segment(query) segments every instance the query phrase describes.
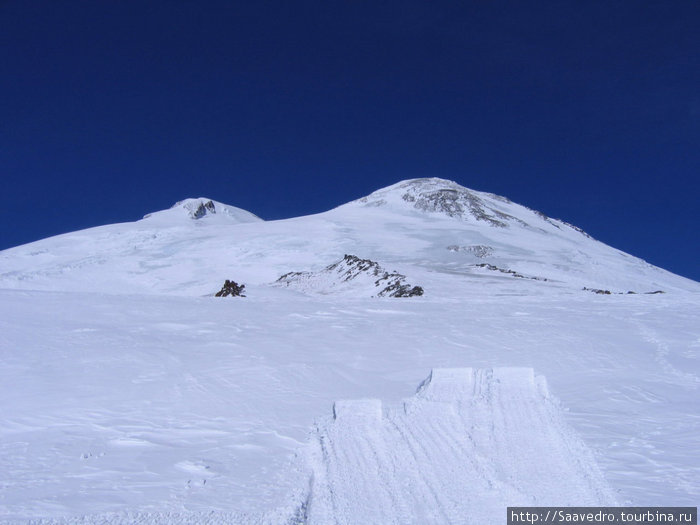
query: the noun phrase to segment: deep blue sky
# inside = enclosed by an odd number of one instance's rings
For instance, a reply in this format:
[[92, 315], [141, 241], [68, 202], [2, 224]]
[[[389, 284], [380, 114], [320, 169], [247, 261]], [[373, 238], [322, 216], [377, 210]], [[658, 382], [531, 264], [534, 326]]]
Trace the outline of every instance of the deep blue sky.
[[188, 196], [205, 196], [249, 210], [268, 220], [323, 211], [402, 179], [426, 176], [446, 177], [474, 189], [493, 192], [582, 227], [598, 239], [682, 275], [700, 280], [700, 30], [700, 3], [695, 1], [469, 1], [465, 2], [289, 1], [67, 1], [0, 0], [0, 249], [60, 233], [107, 223], [134, 220]]

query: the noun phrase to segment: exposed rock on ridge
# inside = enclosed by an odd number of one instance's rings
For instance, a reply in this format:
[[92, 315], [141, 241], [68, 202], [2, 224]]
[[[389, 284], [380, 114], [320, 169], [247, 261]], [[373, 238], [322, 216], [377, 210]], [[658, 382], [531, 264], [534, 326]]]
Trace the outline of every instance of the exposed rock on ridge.
[[209, 214], [217, 214], [216, 206], [212, 200], [189, 200], [187, 201], [181, 201], [175, 204], [173, 208], [181, 206], [186, 209], [190, 218], [195, 220], [200, 219]]
[[214, 203], [210, 200], [206, 202], [200, 202], [199, 206], [192, 212], [190, 214], [194, 219], [198, 219], [204, 216], [208, 213], [216, 214], [216, 209]]
[[204, 197], [188, 198], [177, 202], [168, 209], [147, 214], [142, 218], [147, 219], [153, 224], [155, 220], [164, 226], [187, 223], [204, 224], [226, 224], [258, 222], [262, 220], [251, 212]]
[[233, 281], [227, 279], [224, 284], [221, 290], [215, 294], [215, 297], [225, 297], [229, 296], [236, 297], [247, 297], [243, 293], [245, 286], [244, 284], [239, 284]]
[[403, 181], [377, 191], [354, 202], [369, 207], [394, 206], [417, 210], [433, 214], [438, 214], [468, 222], [473, 221], [482, 222], [492, 227], [505, 228], [515, 225], [532, 229], [542, 229], [546, 225], [560, 230], [570, 228], [587, 237], [591, 237], [581, 229], [558, 219], [553, 219], [538, 211], [514, 203], [502, 196], [468, 189], [453, 181], [439, 178], [420, 178]]
[[275, 284], [287, 286], [305, 292], [312, 292], [325, 294], [335, 292], [368, 290], [378, 297], [404, 297], [421, 296], [425, 292], [421, 286], [412, 286], [406, 282], [406, 276], [396, 272], [389, 272], [383, 269], [377, 262], [367, 259], [362, 259], [356, 256], [346, 254], [343, 259], [330, 265], [318, 272], [290, 272], [281, 276]]
[[[437, 213], [464, 220], [474, 219], [485, 222], [491, 226], [505, 228], [510, 221], [520, 220], [495, 208], [487, 203], [478, 194], [452, 181], [438, 178], [424, 178], [408, 180], [372, 194], [359, 200], [360, 203], [369, 206], [380, 206], [386, 204], [394, 196], [398, 195], [402, 201], [409, 204], [415, 209], [431, 213]], [[507, 203], [508, 199], [488, 194], [484, 194], [496, 200]]]

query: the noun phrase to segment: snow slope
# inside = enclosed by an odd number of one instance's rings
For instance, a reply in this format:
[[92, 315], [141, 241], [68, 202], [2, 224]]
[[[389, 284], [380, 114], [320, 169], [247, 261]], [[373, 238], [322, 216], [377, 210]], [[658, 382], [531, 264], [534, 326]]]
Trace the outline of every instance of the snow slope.
[[157, 513], [204, 512], [257, 516], [276, 508], [298, 509], [308, 491], [309, 469], [303, 468], [303, 450], [314, 438], [313, 422], [325, 419], [338, 399], [379, 398], [388, 410], [398, 410], [432, 368], [526, 366], [547, 378], [550, 391], [560, 400], [566, 421], [591, 450], [621, 504], [693, 506], [700, 496], [700, 417], [698, 403], [700, 372], [700, 297], [689, 295], [468, 296], [450, 302], [428, 297], [400, 299], [289, 296], [285, 290], [252, 286], [246, 299], [12, 291], [0, 291], [0, 400], [0, 520], [127, 512]]
[[322, 214], [278, 221], [263, 222], [244, 211], [216, 203], [215, 207], [236, 212], [205, 213], [199, 220], [190, 217], [208, 199], [191, 200], [137, 222], [104, 226], [58, 236], [0, 252], [0, 288], [125, 293], [162, 293], [197, 296], [215, 293], [226, 278], [248, 284], [267, 284], [290, 272], [319, 271], [350, 254], [379, 263], [390, 272], [398, 272], [429, 293], [448, 298], [499, 283], [527, 293], [548, 293], [553, 290], [580, 291], [585, 287], [621, 293], [700, 291], [699, 284], [672, 274], [597, 241], [570, 226], [496, 196], [470, 190], [443, 179], [416, 179], [395, 185]]
[[[498, 197], [468, 190], [438, 179], [420, 179], [399, 184], [322, 214], [271, 223], [221, 212], [222, 204], [203, 199], [137, 221], [76, 232], [0, 252], [0, 523], [341, 523], [402, 521], [408, 523], [503, 523], [508, 504], [612, 503], [646, 505], [696, 505], [700, 495], [700, 286], [591, 239], [576, 229]], [[365, 275], [340, 293], [326, 293], [339, 283], [323, 272], [346, 254], [355, 254], [426, 289], [421, 297], [374, 297]], [[302, 289], [271, 284], [290, 270], [324, 276], [322, 285]], [[213, 298], [225, 278], [246, 284], [246, 298]], [[639, 294], [598, 295], [581, 289], [587, 287]], [[412, 395], [431, 370], [430, 381]]]

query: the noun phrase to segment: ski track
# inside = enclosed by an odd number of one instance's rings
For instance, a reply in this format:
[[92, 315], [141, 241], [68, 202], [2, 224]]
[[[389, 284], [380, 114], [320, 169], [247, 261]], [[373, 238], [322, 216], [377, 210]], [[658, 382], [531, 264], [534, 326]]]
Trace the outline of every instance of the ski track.
[[668, 359], [670, 352], [670, 348], [659, 336], [652, 328], [635, 319], [635, 323], [643, 339], [654, 346], [655, 350], [655, 359], [663, 371], [667, 374], [673, 377], [677, 384], [682, 385], [687, 388], [695, 390], [700, 386], [700, 377], [690, 372], [684, 372], [673, 365]]
[[217, 512], [128, 512], [75, 517], [1, 522], [45, 525], [200, 524], [204, 525], [235, 524], [323, 525], [382, 524], [454, 524], [475, 525], [502, 524], [508, 506], [577, 506], [616, 505], [616, 501], [586, 445], [564, 421], [556, 402], [549, 394], [543, 377], [535, 376], [532, 368], [463, 369], [434, 369], [415, 394], [397, 407], [384, 408], [378, 399], [366, 399], [335, 402], [333, 417], [320, 421], [300, 460], [308, 476], [308, 487], [300, 487], [285, 506], [258, 515]]
[[311, 462], [314, 470], [308, 513], [308, 523], [362, 524], [427, 523], [483, 524], [504, 522], [506, 505], [611, 505], [616, 501], [586, 446], [565, 423], [542, 378], [535, 376], [531, 368], [496, 368], [487, 370], [457, 369], [435, 369], [413, 398], [406, 400], [402, 407], [382, 410], [378, 400], [335, 403], [334, 419], [318, 427], [316, 448], [323, 451]]

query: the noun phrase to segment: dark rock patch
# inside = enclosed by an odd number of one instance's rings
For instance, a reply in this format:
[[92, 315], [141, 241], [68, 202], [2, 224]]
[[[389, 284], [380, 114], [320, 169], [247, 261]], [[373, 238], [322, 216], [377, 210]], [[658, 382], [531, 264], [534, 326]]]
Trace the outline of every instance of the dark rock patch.
[[228, 296], [237, 297], [247, 297], [243, 293], [245, 286], [244, 284], [239, 284], [234, 281], [226, 280], [221, 290], [214, 295], [217, 297], [224, 297]]
[[424, 295], [423, 287], [410, 285], [406, 281], [406, 276], [397, 272], [388, 272], [376, 261], [361, 258], [354, 255], [346, 254], [340, 261], [336, 262], [317, 272], [289, 272], [277, 279], [276, 284], [284, 285], [302, 290], [320, 293], [328, 293], [338, 289], [338, 285], [351, 284], [359, 288], [366, 287], [378, 289], [375, 296], [380, 297], [412, 297]]
[[[603, 295], [609, 295], [613, 294], [613, 293], [609, 290], [605, 290], [585, 287], [584, 286], [583, 290]], [[614, 294], [621, 295], [623, 294], [628, 295], [634, 295], [639, 293], [631, 290], [626, 292], [615, 292]], [[642, 292], [645, 294], [663, 294], [667, 292], [660, 290], [654, 290], [656, 291]]]
[[492, 271], [496, 271], [505, 274], [511, 275], [516, 278], [527, 279], [541, 281], [548, 281], [548, 279], [546, 278], [534, 276], [526, 276], [524, 275], [509, 269], [504, 269], [491, 264], [485, 263], [481, 263], [473, 266], [487, 269]]
[[190, 214], [193, 219], [199, 219], [203, 217], [209, 213], [216, 214], [216, 209], [214, 203], [210, 200], [206, 202], [200, 202], [198, 207]]
[[613, 293], [609, 290], [599, 289], [584, 287], [583, 289], [584, 291], [588, 291], [601, 295], [609, 295]]
[[504, 228], [508, 226], [503, 220], [515, 219], [511, 216], [496, 210], [489, 210], [491, 214], [487, 212], [484, 202], [476, 195], [465, 189], [444, 188], [440, 189], [423, 191], [417, 195], [408, 192], [401, 196], [407, 202], [412, 203], [415, 208], [424, 211], [441, 213], [451, 217], [462, 218], [469, 214], [478, 221], [483, 221], [492, 226]]

